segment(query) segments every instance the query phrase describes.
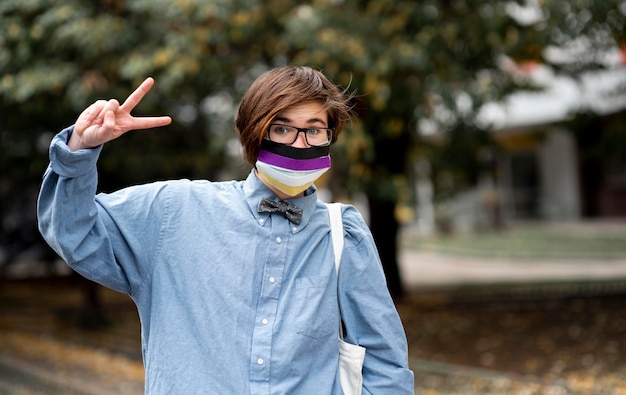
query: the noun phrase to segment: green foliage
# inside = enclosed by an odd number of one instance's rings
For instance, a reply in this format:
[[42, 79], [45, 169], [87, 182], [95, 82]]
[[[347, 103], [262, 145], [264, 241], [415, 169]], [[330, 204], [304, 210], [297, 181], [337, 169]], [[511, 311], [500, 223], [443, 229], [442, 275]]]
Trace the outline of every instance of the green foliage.
[[[135, 112], [174, 115], [175, 123], [164, 130], [133, 134], [107, 146], [101, 164], [102, 185], [108, 189], [156, 178], [180, 176], [218, 178], [232, 157], [226, 152], [233, 137], [229, 126], [238, 98], [255, 76], [267, 68], [287, 63], [306, 64], [323, 70], [330, 78], [357, 94], [354, 104], [360, 119], [345, 134], [345, 142], [336, 148], [346, 167], [337, 170], [354, 189], [365, 189], [370, 197], [395, 201], [409, 183], [411, 164], [418, 156], [431, 158], [436, 171], [452, 175], [457, 185], [469, 185], [486, 166], [482, 153], [493, 146], [488, 134], [475, 123], [476, 109], [485, 102], [496, 100], [521, 85], [501, 65], [503, 60], [554, 62], [556, 67], [569, 73], [605, 67], [601, 54], [624, 43], [624, 0], [539, 0], [536, 18], [519, 19], [531, 1], [437, 0], [411, 1], [369, 0], [312, 0], [304, 3], [285, 0], [133, 0], [126, 1], [26, 0], [0, 2], [0, 132], [2, 137], [1, 172], [7, 178], [37, 184], [46, 161], [45, 139], [69, 123], [91, 102], [99, 98], [123, 98], [147, 76], [154, 76], [158, 83]], [[205, 97], [231, 97], [226, 113], [205, 111]], [[544, 50], [553, 46], [568, 49], [569, 61], [546, 59]], [[436, 131], [441, 140], [425, 139], [425, 131]], [[13, 166], [18, 157], [32, 164]]]
[[404, 240], [407, 248], [423, 251], [433, 251], [455, 255], [480, 257], [485, 258], [514, 258], [578, 260], [582, 264], [587, 264], [590, 259], [624, 259], [626, 255], [626, 236], [618, 230], [587, 229], [575, 227], [563, 228], [551, 228], [528, 225], [496, 232], [483, 232], [468, 234], [462, 234], [446, 237], [418, 238]]
[[[0, 26], [7, 34], [0, 38], [0, 97], [3, 113], [12, 115], [3, 118], [0, 127], [6, 139], [18, 145], [33, 145], [42, 132], [56, 131], [72, 123], [80, 111], [95, 99], [115, 97], [121, 100], [149, 74], [159, 82], [137, 109], [137, 113], [168, 114], [184, 106], [193, 109], [194, 119], [176, 123], [166, 131], [142, 133], [107, 146], [101, 169], [102, 185], [112, 188], [159, 177], [185, 176], [192, 177], [215, 177], [225, 161], [224, 149], [228, 139], [214, 127], [211, 116], [202, 112], [202, 100], [207, 96], [223, 90], [232, 91], [237, 73], [247, 69], [247, 45], [241, 50], [234, 45], [238, 42], [253, 37], [255, 33], [244, 31], [253, 15], [238, 10], [236, 2], [168, 1], [97, 2], [36, 0], [21, 2], [4, 2], [0, 7]], [[10, 176], [21, 178], [34, 177], [33, 173], [24, 176], [23, 169], [15, 169]]]
[[[284, 46], [290, 49], [289, 58], [299, 64], [312, 64], [322, 69], [335, 80], [359, 92], [357, 104], [364, 133], [359, 135], [359, 143], [342, 146], [345, 155], [366, 166], [354, 166], [354, 177], [364, 182], [368, 194], [394, 200], [404, 190], [392, 188], [390, 180], [406, 177], [416, 156], [429, 156], [435, 163], [435, 170], [452, 174], [459, 187], [469, 186], [485, 168], [484, 152], [493, 150], [493, 144], [485, 130], [480, 128], [475, 119], [476, 110], [485, 102], [497, 100], [528, 82], [514, 77], [502, 66], [504, 58], [520, 62], [551, 62], [545, 55], [545, 48], [584, 45], [584, 57], [561, 60], [554, 67], [569, 73], [604, 67], [599, 60], [623, 43], [625, 6], [622, 0], [542, 1], [536, 8], [530, 7], [535, 2], [517, 1], [486, 2], [481, 0], [363, 1], [356, 2], [320, 0], [293, 8], [285, 27]], [[435, 141], [423, 138], [424, 124], [444, 138]]]
[[[517, 49], [520, 28], [505, 11], [504, 3], [486, 4], [482, 1], [464, 1], [389, 2], [383, 1], [341, 2], [318, 1], [294, 9], [286, 25], [285, 46], [293, 49], [290, 57], [297, 63], [317, 65], [333, 78], [359, 93], [357, 104], [367, 143], [344, 146], [345, 154], [366, 166], [355, 166], [356, 176], [365, 183], [368, 194], [387, 200], [397, 199], [397, 194], [405, 192], [395, 186], [407, 184], [409, 163], [418, 155], [423, 155], [427, 144], [421, 140], [417, 122], [422, 118], [433, 119], [439, 129], [449, 131], [462, 129], [468, 151], [477, 151], [484, 139], [484, 134], [474, 133], [475, 129], [463, 125], [473, 123], [473, 109], [485, 101], [494, 99], [507, 89], [511, 81], [495, 67], [498, 57]], [[461, 95], [467, 96], [469, 107], [459, 112], [458, 100]], [[475, 171], [477, 167], [450, 164], [465, 173]], [[450, 155], [454, 159], [459, 158], [466, 165], [470, 158]], [[402, 182], [391, 181], [405, 178]]]

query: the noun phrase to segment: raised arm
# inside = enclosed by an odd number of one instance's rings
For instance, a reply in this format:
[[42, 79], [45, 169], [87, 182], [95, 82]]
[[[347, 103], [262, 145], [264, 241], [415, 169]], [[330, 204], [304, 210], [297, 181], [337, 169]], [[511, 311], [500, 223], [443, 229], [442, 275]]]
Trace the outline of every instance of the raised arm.
[[104, 100], [98, 100], [82, 112], [75, 123], [74, 130], [68, 143], [69, 148], [73, 151], [89, 148], [93, 148], [117, 138], [131, 130], [145, 129], [169, 125], [172, 119], [168, 116], [150, 117], [135, 117], [131, 115], [132, 111], [154, 84], [154, 80], [149, 77], [133, 92], [129, 96], [121, 106], [116, 99]]
[[39, 229], [45, 240], [69, 265], [84, 276], [120, 292], [131, 293], [134, 285], [140, 284], [143, 274], [139, 260], [149, 256], [149, 243], [134, 243], [124, 238], [128, 234], [135, 234], [128, 229], [141, 229], [141, 234], [160, 229], [159, 225], [162, 215], [142, 216], [141, 207], [155, 206], [143, 199], [155, 199], [150, 193], [159, 193], [146, 186], [141, 193], [124, 192], [115, 199], [117, 210], [128, 211], [114, 217], [112, 207], [107, 207], [96, 197], [98, 176], [96, 164], [102, 144], [118, 137], [131, 130], [159, 127], [171, 123], [171, 117], [132, 117], [131, 112], [154, 84], [154, 79], [148, 78], [120, 105], [117, 100], [97, 101], [81, 113], [74, 125], [63, 130], [53, 138], [50, 148], [50, 163], [44, 175], [38, 201], [38, 213]]

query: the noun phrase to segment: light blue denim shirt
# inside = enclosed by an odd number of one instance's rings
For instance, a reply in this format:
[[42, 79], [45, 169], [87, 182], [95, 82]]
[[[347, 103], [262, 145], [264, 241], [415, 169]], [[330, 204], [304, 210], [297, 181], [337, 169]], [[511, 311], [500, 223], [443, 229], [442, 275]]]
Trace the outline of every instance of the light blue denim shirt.
[[219, 182], [179, 180], [130, 187], [111, 194], [96, 194], [97, 184], [96, 164], [100, 149], [71, 152], [66, 144], [72, 127], [55, 136], [50, 149], [50, 165], [45, 174], [38, 203], [39, 227], [45, 239], [73, 269], [90, 279], [118, 291], [129, 294], [137, 306], [141, 323], [142, 348], [146, 374], [146, 394], [342, 394], [337, 374], [338, 354], [338, 300], [347, 332], [345, 340], [367, 348], [364, 366], [363, 394], [413, 394], [413, 373], [408, 369], [406, 337], [400, 320], [388, 291], [376, 248], [368, 228], [355, 207], [343, 205], [345, 246], [337, 283], [326, 205], [318, 200], [314, 186], [305, 197], [289, 200], [303, 209], [302, 224], [293, 225], [280, 215], [259, 214], [256, 209], [261, 198], [277, 198], [252, 172], [245, 181]]

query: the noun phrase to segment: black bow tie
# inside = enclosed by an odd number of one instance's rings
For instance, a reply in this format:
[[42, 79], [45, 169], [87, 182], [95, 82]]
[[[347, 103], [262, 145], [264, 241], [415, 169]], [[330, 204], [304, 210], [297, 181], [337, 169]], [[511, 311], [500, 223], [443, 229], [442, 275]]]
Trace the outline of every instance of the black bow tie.
[[258, 213], [273, 213], [277, 212], [282, 214], [291, 222], [297, 225], [299, 225], [301, 222], [303, 210], [302, 209], [288, 204], [282, 201], [275, 201], [263, 198], [260, 202], [258, 208]]

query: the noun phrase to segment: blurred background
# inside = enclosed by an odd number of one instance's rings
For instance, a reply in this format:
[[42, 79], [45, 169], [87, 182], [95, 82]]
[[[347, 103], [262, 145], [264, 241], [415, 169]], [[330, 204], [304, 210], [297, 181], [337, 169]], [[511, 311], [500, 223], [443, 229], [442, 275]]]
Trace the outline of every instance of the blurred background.
[[82, 394], [143, 393], [143, 373], [137, 314], [128, 298], [74, 276], [42, 241], [36, 228], [36, 199], [51, 137], [74, 121], [81, 111], [98, 98], [124, 98], [149, 75], [157, 84], [134, 112], [138, 115], [171, 115], [175, 122], [166, 128], [132, 133], [106, 146], [99, 161], [100, 191], [112, 191], [131, 184], [178, 177], [218, 180], [246, 177], [248, 171], [231, 125], [240, 97], [259, 74], [272, 67], [291, 64], [312, 66], [355, 95], [358, 117], [333, 148], [333, 170], [319, 185], [330, 199], [357, 204], [370, 225], [410, 343], [411, 366], [416, 371], [416, 394], [626, 394], [626, 312], [621, 303], [626, 287], [626, 0], [426, 0], [422, 1], [268, 0], [5, 0], [0, 5], [0, 394]]

